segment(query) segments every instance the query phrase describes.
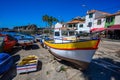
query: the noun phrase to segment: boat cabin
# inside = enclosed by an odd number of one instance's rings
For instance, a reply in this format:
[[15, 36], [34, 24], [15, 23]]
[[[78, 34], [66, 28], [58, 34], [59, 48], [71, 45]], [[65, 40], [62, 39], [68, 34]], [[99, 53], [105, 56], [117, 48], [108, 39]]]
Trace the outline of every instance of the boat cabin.
[[57, 43], [62, 43], [71, 42], [76, 40], [76, 38], [75, 34], [76, 34], [75, 30], [72, 30], [59, 28], [57, 29], [55, 29], [54, 32], [54, 42]]

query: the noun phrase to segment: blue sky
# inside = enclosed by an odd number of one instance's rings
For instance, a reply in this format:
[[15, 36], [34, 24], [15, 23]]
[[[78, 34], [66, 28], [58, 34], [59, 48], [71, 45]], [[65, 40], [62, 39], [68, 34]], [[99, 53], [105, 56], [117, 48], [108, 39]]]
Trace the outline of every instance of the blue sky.
[[53, 16], [59, 19], [60, 20], [64, 20], [65, 22], [69, 21], [73, 18], [77, 16], [84, 16], [86, 15], [86, 11], [92, 9], [101, 10], [105, 12], [112, 13], [114, 13], [120, 10], [120, 0], [0, 0], [0, 27], [9, 28], [13, 28], [15, 26], [19, 26], [31, 24], [36, 24], [38, 26], [45, 26], [45, 24], [42, 20], [42, 16], [46, 14]]

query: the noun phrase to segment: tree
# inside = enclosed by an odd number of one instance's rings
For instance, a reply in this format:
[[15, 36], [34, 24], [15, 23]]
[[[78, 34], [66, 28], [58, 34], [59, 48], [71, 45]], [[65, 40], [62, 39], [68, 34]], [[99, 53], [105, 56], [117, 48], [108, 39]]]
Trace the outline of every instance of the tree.
[[52, 16], [44, 15], [42, 18], [42, 19], [44, 22], [49, 23], [47, 24], [51, 27], [53, 24], [54, 23], [60, 21], [58, 19]]
[[48, 15], [44, 15], [42, 18], [43, 22], [46, 22], [46, 27], [48, 22], [49, 16]]

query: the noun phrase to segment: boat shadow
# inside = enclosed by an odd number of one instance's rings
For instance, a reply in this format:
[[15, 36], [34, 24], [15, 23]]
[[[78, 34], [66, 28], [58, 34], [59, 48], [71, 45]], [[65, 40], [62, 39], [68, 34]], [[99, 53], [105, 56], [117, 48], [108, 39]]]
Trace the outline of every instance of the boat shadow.
[[[81, 70], [85, 79], [86, 80], [120, 80], [120, 62], [117, 62], [112, 59], [108, 58], [99, 58], [97, 59], [93, 59], [86, 70]], [[59, 61], [60, 63], [65, 65], [68, 66], [72, 67], [72, 68], [80, 70], [79, 69], [79, 67], [74, 65], [74, 64], [67, 61], [61, 60], [63, 61]]]
[[3, 73], [1, 78], [0, 79], [1, 80], [13, 80], [13, 78], [17, 75], [16, 68], [15, 70], [16, 66], [14, 64], [7, 72]]
[[20, 59], [20, 55], [19, 54], [11, 56], [13, 57], [13, 61], [15, 65]]
[[33, 44], [33, 45], [28, 46], [22, 49], [27, 50], [31, 50], [40, 49], [40, 48], [37, 44]]
[[79, 69], [79, 67], [75, 64], [65, 60], [60, 61], [58, 62], [60, 63], [73, 68], [75, 69]]
[[13, 55], [20, 51], [22, 48], [18, 46], [17, 46], [13, 48], [11, 52], [8, 53], [11, 55]]
[[93, 59], [92, 61], [86, 70], [83, 71], [84, 77], [88, 80], [120, 80], [120, 62], [113, 61], [112, 59], [106, 58], [101, 58], [97, 59]]

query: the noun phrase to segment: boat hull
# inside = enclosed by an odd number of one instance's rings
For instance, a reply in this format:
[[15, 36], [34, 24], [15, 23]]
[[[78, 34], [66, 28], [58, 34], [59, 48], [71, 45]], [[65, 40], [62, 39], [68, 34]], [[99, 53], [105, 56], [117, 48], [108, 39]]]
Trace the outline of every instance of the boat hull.
[[13, 58], [9, 55], [5, 53], [0, 53], [0, 75], [6, 72], [7, 71], [12, 67], [13, 63]]
[[49, 48], [49, 50], [54, 56], [63, 60], [65, 60], [76, 64], [83, 69], [86, 69], [91, 61], [94, 54], [96, 50], [71, 50], [73, 51], [69, 50], [59, 50], [51, 48]]
[[81, 67], [82, 69], [86, 69], [87, 68], [89, 63], [91, 62], [92, 58], [95, 53], [96, 49], [97, 50], [99, 42], [99, 40], [90, 40], [86, 41], [73, 42], [67, 43], [54, 43], [51, 41], [45, 41], [45, 45], [49, 47], [48, 50], [49, 48], [49, 50], [54, 56], [67, 61], [74, 63]]

